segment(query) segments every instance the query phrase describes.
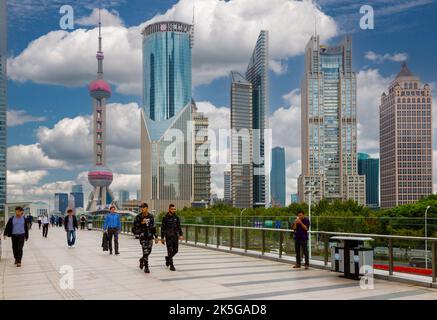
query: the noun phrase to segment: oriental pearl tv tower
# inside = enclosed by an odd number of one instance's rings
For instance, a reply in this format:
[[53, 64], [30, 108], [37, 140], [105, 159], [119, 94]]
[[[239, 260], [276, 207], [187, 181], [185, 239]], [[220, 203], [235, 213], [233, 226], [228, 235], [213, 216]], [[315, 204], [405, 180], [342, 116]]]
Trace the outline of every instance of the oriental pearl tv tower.
[[90, 195], [86, 211], [94, 211], [104, 209], [107, 205], [111, 204], [115, 205], [113, 193], [108, 189], [113, 180], [113, 173], [106, 166], [106, 101], [111, 97], [111, 87], [103, 78], [103, 65], [104, 55], [102, 49], [101, 18], [99, 11], [99, 35], [98, 44], [99, 48], [96, 56], [98, 64], [97, 79], [90, 83], [89, 88], [90, 95], [93, 99], [93, 133], [94, 167], [88, 174], [88, 179], [90, 183], [94, 188]]

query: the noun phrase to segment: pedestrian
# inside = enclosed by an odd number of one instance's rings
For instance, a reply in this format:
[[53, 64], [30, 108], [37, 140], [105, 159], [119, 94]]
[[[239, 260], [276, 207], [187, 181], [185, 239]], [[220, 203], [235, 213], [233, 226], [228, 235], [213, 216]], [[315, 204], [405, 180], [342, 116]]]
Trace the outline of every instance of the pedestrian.
[[112, 243], [112, 239], [114, 239], [115, 255], [119, 255], [119, 248], [118, 235], [122, 228], [120, 216], [116, 211], [116, 210], [115, 206], [111, 206], [110, 209], [110, 213], [107, 214], [105, 218], [104, 225], [104, 232], [108, 232], [107, 233], [109, 237], [109, 254], [112, 255], [113, 249]]
[[42, 218], [42, 234], [44, 238], [47, 238], [49, 223], [48, 215], [46, 213]]
[[133, 232], [135, 235], [139, 235], [139, 241], [141, 245], [142, 249], [142, 256], [139, 260], [140, 264], [139, 266], [141, 270], [144, 268], [144, 273], [150, 273], [148, 261], [148, 258], [152, 251], [153, 239], [155, 239], [155, 243], [158, 243], [158, 238], [157, 234], [153, 215], [148, 212], [148, 203], [142, 203], [140, 207], [140, 213], [135, 218], [133, 226]]
[[82, 215], [80, 219], [80, 226], [81, 230], [85, 230], [86, 220], [85, 216]]
[[27, 217], [28, 228], [29, 230], [32, 228], [33, 218], [33, 217], [30, 213]]
[[171, 271], [176, 271], [174, 265], [173, 258], [178, 252], [178, 241], [183, 239], [183, 235], [180, 223], [180, 219], [176, 214], [176, 208], [174, 204], [170, 204], [168, 213], [164, 216], [162, 221], [161, 228], [161, 239], [162, 243], [167, 245], [167, 255], [165, 258], [166, 262], [166, 266], [170, 268]]
[[303, 210], [300, 210], [297, 215], [297, 216], [292, 225], [292, 229], [294, 230], [294, 236], [296, 256], [296, 265], [292, 268], [301, 268], [301, 261], [302, 257], [301, 254], [302, 250], [305, 258], [305, 270], [309, 269], [308, 241], [308, 232], [310, 225], [310, 221], [306, 218]]
[[37, 219], [39, 230], [41, 230], [42, 220], [42, 218], [40, 214]]
[[62, 227], [63, 225], [63, 220], [64, 222], [63, 217], [59, 216], [58, 221], [58, 227]]
[[73, 214], [73, 210], [68, 208], [67, 212], [67, 216], [65, 217], [64, 224], [65, 231], [67, 232], [67, 239], [68, 247], [70, 248], [74, 248], [75, 244], [76, 236], [76, 231], [78, 228], [78, 224], [76, 216]]
[[50, 223], [52, 227], [55, 225], [55, 218], [52, 214], [50, 217]]
[[4, 233], [4, 238], [11, 237], [12, 241], [13, 254], [15, 259], [15, 263], [14, 263], [17, 267], [21, 267], [21, 265], [23, 254], [23, 249], [25, 241], [27, 241], [29, 237], [28, 226], [25, 219], [24, 214], [24, 209], [19, 206], [15, 208], [15, 216], [11, 217], [8, 221]]

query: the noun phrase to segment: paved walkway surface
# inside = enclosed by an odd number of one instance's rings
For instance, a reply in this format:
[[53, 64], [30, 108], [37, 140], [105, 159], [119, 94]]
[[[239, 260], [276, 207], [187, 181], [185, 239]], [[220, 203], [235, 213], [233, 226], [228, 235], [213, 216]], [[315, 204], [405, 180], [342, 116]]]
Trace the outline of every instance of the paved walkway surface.
[[[375, 279], [373, 291], [360, 289], [359, 282], [341, 278], [335, 273], [317, 269], [303, 270], [292, 270], [288, 264], [181, 245], [180, 252], [175, 259], [176, 272], [169, 271], [164, 265], [165, 247], [160, 244], [154, 246], [150, 261], [151, 274], [147, 275], [137, 266], [141, 250], [138, 241], [129, 235], [120, 235], [120, 256], [111, 256], [100, 249], [101, 233], [96, 231], [78, 231], [76, 248], [71, 249], [67, 248], [65, 232], [60, 228], [50, 228], [48, 238], [43, 238], [35, 225], [25, 246], [22, 268], [14, 267], [10, 240], [3, 240], [3, 254], [0, 263], [0, 299], [127, 299], [229, 299], [382, 299], [437, 299], [437, 290]], [[71, 266], [74, 271], [74, 289], [63, 289], [61, 285], [64, 275], [60, 273], [62, 266]]]

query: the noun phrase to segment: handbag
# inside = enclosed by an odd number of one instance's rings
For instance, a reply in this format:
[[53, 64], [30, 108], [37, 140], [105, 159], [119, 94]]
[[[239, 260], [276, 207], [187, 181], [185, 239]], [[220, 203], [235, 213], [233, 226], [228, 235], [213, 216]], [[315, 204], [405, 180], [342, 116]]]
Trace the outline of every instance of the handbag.
[[105, 233], [104, 231], [102, 241], [102, 245], [103, 251], [108, 251], [109, 249], [109, 237], [106, 231]]

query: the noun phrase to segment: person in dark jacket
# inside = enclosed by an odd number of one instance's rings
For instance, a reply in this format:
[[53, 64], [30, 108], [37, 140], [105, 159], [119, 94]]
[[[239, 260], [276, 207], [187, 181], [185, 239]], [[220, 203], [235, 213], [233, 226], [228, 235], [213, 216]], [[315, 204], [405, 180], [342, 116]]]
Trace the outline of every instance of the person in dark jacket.
[[65, 217], [64, 224], [65, 231], [67, 232], [67, 237], [68, 247], [70, 248], [74, 248], [76, 237], [76, 231], [78, 228], [78, 224], [76, 216], [73, 214], [73, 210], [69, 209], [67, 212], [67, 216]]
[[148, 258], [152, 251], [153, 241], [155, 238], [155, 243], [158, 243], [158, 238], [157, 234], [153, 215], [148, 212], [148, 203], [142, 203], [140, 207], [141, 213], [137, 215], [134, 221], [134, 226], [135, 234], [139, 234], [139, 239], [142, 249], [142, 257], [139, 259], [140, 265], [139, 264], [140, 269], [144, 269], [144, 273], [150, 273], [148, 261]]
[[12, 241], [12, 245], [15, 262], [14, 264], [18, 267], [21, 267], [21, 262], [22, 260], [24, 243], [28, 240], [29, 234], [27, 222], [24, 216], [24, 211], [22, 207], [15, 207], [15, 216], [11, 217], [8, 221], [4, 231], [4, 237], [11, 237]]
[[305, 258], [305, 269], [309, 269], [309, 265], [308, 242], [308, 237], [309, 237], [308, 233], [310, 226], [310, 221], [306, 218], [303, 210], [300, 210], [298, 213], [296, 218], [292, 225], [292, 229], [294, 230], [295, 250], [296, 254], [296, 265], [292, 268], [301, 268], [301, 250]]
[[183, 239], [183, 235], [180, 223], [180, 219], [176, 214], [176, 208], [174, 204], [170, 204], [168, 213], [164, 216], [162, 221], [161, 228], [161, 239], [162, 243], [167, 245], [167, 251], [168, 255], [165, 257], [166, 261], [166, 266], [169, 266], [171, 271], [176, 271], [173, 261], [173, 257], [178, 253], [178, 241]]

